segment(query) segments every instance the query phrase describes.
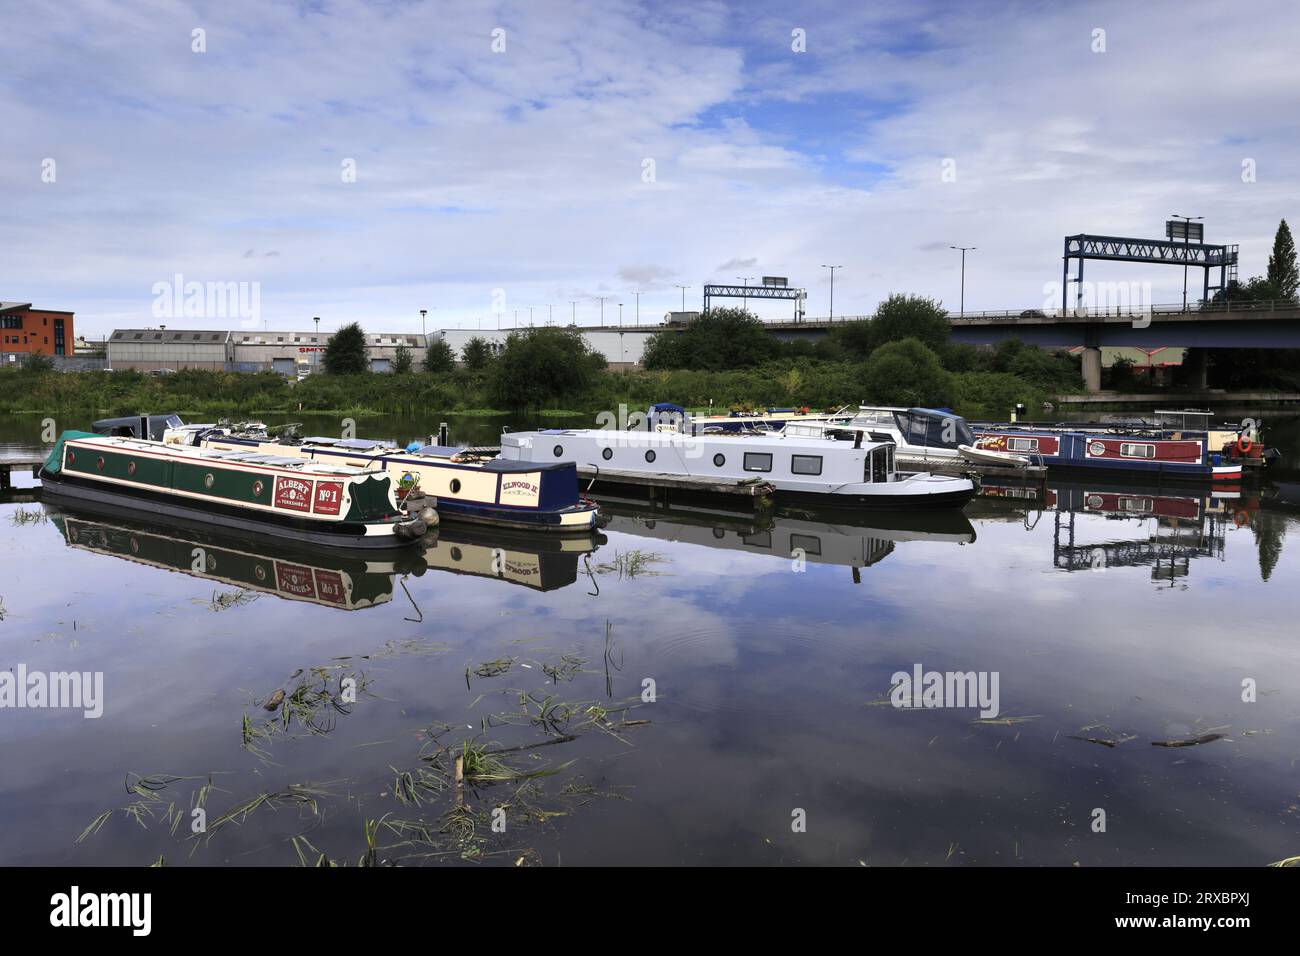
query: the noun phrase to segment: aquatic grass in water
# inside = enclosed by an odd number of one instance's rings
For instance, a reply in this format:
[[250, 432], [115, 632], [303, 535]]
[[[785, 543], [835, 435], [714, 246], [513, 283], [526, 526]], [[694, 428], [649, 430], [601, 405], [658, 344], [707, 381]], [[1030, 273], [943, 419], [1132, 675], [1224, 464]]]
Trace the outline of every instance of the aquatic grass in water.
[[11, 514], [11, 524], [16, 527], [48, 523], [48, 516], [42, 509], [27, 509], [20, 506]]
[[612, 561], [595, 565], [593, 569], [597, 574], [616, 574], [619, 579], [633, 579], [639, 576], [658, 576], [668, 573], [653, 569], [652, 565], [663, 563], [664, 559], [660, 554], [639, 549], [634, 549], [627, 551], [616, 551]]

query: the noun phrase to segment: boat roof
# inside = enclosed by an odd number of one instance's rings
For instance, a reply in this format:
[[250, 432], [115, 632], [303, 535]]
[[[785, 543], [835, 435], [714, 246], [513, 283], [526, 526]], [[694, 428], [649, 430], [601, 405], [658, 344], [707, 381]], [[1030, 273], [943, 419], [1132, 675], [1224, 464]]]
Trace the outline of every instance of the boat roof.
[[190, 459], [227, 461], [233, 463], [289, 469], [313, 474], [354, 475], [372, 474], [372, 472], [354, 466], [330, 464], [304, 458], [280, 456], [251, 450], [216, 450], [185, 445], [166, 444], [127, 437], [94, 435], [72, 439], [80, 443], [109, 446]]
[[[510, 439], [528, 438], [534, 436], [547, 438], [566, 437], [602, 437], [613, 446], [624, 444], [634, 448], [650, 444], [667, 445], [693, 443], [732, 448], [744, 447], [748, 450], [757, 450], [772, 443], [780, 443], [780, 449], [795, 449], [824, 452], [833, 447], [852, 451], [852, 444], [823, 438], [788, 436], [776, 431], [753, 436], [713, 434], [691, 436], [676, 432], [624, 431], [601, 429], [548, 429], [534, 432], [513, 432], [502, 434], [502, 444], [515, 444]], [[870, 442], [864, 441], [858, 450], [870, 450], [878, 447], [895, 446], [895, 442]]]

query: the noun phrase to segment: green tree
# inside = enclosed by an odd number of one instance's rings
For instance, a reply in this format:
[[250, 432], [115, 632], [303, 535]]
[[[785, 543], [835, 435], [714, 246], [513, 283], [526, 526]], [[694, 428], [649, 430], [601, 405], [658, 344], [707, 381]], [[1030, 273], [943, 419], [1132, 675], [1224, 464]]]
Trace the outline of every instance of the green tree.
[[491, 345], [487, 340], [476, 335], [468, 341], [462, 351], [462, 361], [466, 368], [473, 372], [480, 372], [486, 369], [494, 357]]
[[404, 345], [397, 346], [397, 349], [392, 364], [392, 370], [394, 374], [404, 375], [410, 373], [412, 369], [413, 361], [411, 350]]
[[909, 339], [916, 339], [933, 351], [941, 354], [946, 347], [950, 336], [950, 327], [945, 309], [933, 299], [921, 296], [896, 293], [880, 303], [870, 324], [871, 348], [878, 348], [886, 343]]
[[359, 324], [354, 322], [343, 327], [328, 339], [324, 355], [324, 371], [328, 374], [358, 374], [368, 371], [369, 365], [366, 346], [365, 335]]
[[719, 371], [756, 366], [775, 357], [780, 352], [780, 344], [766, 329], [757, 317], [743, 309], [726, 308], [710, 310], [693, 319], [681, 330], [658, 332], [647, 342], [642, 362], [647, 369], [693, 369]]
[[577, 328], [538, 327], [514, 331], [509, 334], [502, 350], [491, 367], [490, 389], [494, 402], [511, 409], [536, 409], [555, 399], [581, 396], [591, 390], [607, 364], [604, 356], [592, 350]]
[[444, 374], [452, 371], [455, 366], [455, 357], [452, 349], [445, 339], [436, 339], [428, 344], [423, 364], [424, 371], [433, 374]]
[[52, 371], [55, 367], [53, 359], [49, 356], [42, 353], [31, 353], [23, 363], [23, 369], [32, 373], [41, 373]]
[[873, 335], [873, 325], [870, 321], [854, 320], [834, 326], [827, 335], [824, 341], [828, 344], [826, 351], [860, 361], [866, 359], [870, 354], [875, 343]]
[[886, 343], [875, 350], [863, 367], [861, 382], [868, 401], [877, 404], [908, 406], [930, 406], [945, 407], [951, 405], [955, 392], [953, 375], [942, 368], [938, 355], [921, 341], [910, 338], [899, 341]]
[[1269, 258], [1266, 276], [1266, 280], [1275, 292], [1277, 298], [1294, 301], [1300, 284], [1300, 271], [1297, 266], [1296, 248], [1287, 221], [1282, 219], [1276, 232], [1272, 253]]

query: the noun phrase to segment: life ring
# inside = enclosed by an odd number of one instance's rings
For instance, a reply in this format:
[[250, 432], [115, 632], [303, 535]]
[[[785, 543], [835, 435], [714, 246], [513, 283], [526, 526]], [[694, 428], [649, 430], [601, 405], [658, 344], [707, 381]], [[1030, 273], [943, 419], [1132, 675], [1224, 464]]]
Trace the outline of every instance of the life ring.
[[1239, 510], [1234, 513], [1233, 521], [1235, 526], [1238, 528], [1244, 527], [1248, 521], [1248, 516], [1244, 510]]
[[1237, 444], [1239, 453], [1245, 455], [1249, 453], [1254, 446], [1254, 443], [1251, 438], [1243, 435], [1239, 435]]

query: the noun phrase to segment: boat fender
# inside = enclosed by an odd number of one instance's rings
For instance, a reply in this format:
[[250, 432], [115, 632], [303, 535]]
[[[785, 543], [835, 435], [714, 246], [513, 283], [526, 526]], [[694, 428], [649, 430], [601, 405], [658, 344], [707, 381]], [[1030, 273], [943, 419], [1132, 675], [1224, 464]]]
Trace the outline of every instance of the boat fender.
[[427, 526], [424, 521], [418, 518], [412, 521], [400, 523], [395, 526], [395, 532], [397, 536], [406, 540], [413, 540], [422, 536], [427, 530]]
[[425, 506], [419, 513], [419, 520], [423, 521], [429, 529], [438, 526], [440, 518], [435, 509], [429, 506]]
[[1244, 527], [1249, 520], [1246, 511], [1236, 511], [1233, 517], [1234, 525], [1238, 528]]

